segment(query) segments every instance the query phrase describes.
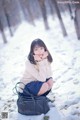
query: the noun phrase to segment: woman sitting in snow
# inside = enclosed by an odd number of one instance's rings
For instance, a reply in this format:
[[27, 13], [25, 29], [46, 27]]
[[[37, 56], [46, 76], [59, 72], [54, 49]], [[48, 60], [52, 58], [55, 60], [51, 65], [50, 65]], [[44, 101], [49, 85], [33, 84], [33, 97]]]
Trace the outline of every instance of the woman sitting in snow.
[[[26, 87], [30, 93], [36, 96], [44, 95], [46, 96], [50, 91], [53, 85], [53, 81], [51, 68], [51, 64], [53, 60], [52, 57], [45, 44], [41, 39], [36, 39], [32, 41], [29, 55], [28, 56], [28, 60], [26, 62], [26, 68], [22, 78], [21, 81], [22, 82], [26, 85]], [[20, 87], [23, 87], [21, 84]], [[21, 90], [20, 93], [22, 94], [24, 93], [21, 93]]]

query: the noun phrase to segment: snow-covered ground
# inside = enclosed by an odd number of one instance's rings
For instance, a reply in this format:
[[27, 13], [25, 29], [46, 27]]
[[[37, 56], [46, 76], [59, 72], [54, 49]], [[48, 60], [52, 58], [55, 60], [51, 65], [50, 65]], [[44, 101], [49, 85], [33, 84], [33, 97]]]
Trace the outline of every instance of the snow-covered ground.
[[[51, 109], [47, 115], [51, 116], [50, 117], [49, 120], [62, 120], [58, 117], [62, 116], [63, 120], [80, 120], [80, 42], [77, 38], [75, 32], [74, 26], [74, 22], [70, 19], [70, 17], [66, 12], [63, 17], [64, 19], [64, 23], [67, 30], [68, 35], [67, 37], [63, 37], [59, 22], [57, 18], [55, 16], [54, 20], [51, 16], [48, 18], [50, 29], [51, 30], [45, 30], [42, 20], [37, 21], [37, 19], [35, 22], [36, 26], [32, 26], [25, 22], [22, 23], [19, 27], [15, 33], [14, 37], [10, 38], [9, 34], [8, 37], [8, 43], [4, 45], [0, 40], [0, 113], [4, 112], [5, 111], [9, 113], [9, 120], [43, 120], [44, 116], [45, 115], [36, 116], [32, 117], [30, 116], [26, 117], [20, 116], [17, 112], [16, 99], [17, 101], [17, 95], [14, 95], [13, 90], [13, 88], [15, 85], [20, 79], [24, 71], [26, 58], [29, 51], [30, 45], [33, 39], [37, 38], [41, 38], [46, 44], [50, 51], [52, 55], [54, 60], [52, 65], [53, 73], [53, 78], [55, 82], [53, 86], [52, 93], [48, 96], [53, 100], [54, 100], [55, 107], [51, 108]], [[0, 35], [0, 39], [2, 39], [1, 37]], [[5, 33], [8, 34], [8, 32]]]

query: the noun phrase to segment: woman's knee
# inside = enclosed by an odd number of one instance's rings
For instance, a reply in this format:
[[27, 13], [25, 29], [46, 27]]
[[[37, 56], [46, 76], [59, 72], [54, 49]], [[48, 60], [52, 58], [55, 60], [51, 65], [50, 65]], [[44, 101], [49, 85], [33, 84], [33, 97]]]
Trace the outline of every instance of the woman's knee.
[[49, 90], [49, 86], [47, 82], [46, 81], [43, 85], [43, 87], [46, 91]]
[[51, 79], [47, 81], [47, 83], [51, 89], [52, 85], [53, 87], [53, 79]]
[[38, 94], [39, 95], [43, 94], [49, 90], [49, 86], [46, 82], [44, 83], [43, 84]]

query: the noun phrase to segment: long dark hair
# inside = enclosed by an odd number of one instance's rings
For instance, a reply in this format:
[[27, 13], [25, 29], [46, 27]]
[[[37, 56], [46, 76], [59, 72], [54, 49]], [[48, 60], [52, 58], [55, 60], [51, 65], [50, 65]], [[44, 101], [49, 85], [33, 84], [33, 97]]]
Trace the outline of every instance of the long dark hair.
[[54, 60], [53, 59], [45, 44], [42, 40], [38, 38], [38, 39], [33, 40], [31, 44], [30, 51], [28, 57], [29, 61], [33, 64], [37, 64], [36, 63], [33, 56], [34, 53], [33, 52], [36, 45], [41, 46], [39, 47], [44, 47], [45, 51], [48, 51], [48, 55], [47, 58], [50, 63]]

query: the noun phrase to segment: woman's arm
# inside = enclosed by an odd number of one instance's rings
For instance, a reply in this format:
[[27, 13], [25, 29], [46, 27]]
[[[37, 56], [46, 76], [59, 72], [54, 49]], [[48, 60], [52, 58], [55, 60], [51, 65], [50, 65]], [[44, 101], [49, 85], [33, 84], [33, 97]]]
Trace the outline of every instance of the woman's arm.
[[43, 82], [46, 81], [46, 72], [45, 65], [46, 67], [45, 63], [45, 59], [39, 62], [38, 63], [39, 70], [36, 69], [34, 64], [31, 64], [28, 60], [26, 63], [26, 67], [23, 77], [25, 79], [27, 79], [26, 73], [28, 73], [36, 79], [36, 80], [43, 81]]

